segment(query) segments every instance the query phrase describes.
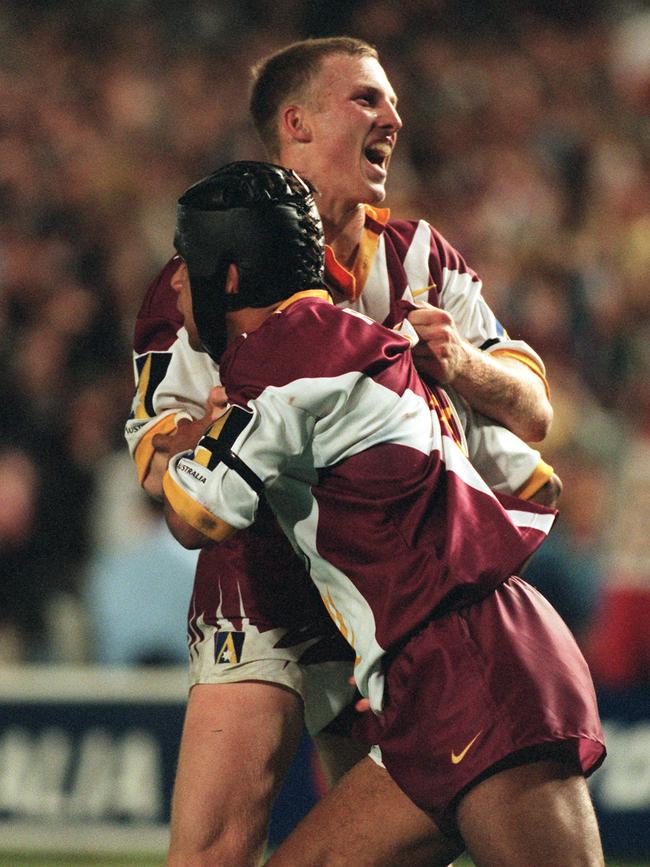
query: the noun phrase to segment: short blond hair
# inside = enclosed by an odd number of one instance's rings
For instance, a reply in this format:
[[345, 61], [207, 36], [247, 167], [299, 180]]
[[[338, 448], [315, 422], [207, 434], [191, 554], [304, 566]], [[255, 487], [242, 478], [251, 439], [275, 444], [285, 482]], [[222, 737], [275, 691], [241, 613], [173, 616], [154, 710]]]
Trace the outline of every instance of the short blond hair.
[[257, 132], [268, 154], [274, 159], [279, 157], [280, 144], [277, 121], [281, 106], [292, 98], [303, 97], [313, 77], [319, 71], [323, 58], [337, 54], [378, 59], [378, 52], [372, 45], [354, 37], [341, 36], [306, 40], [293, 43], [259, 61], [252, 69], [253, 81], [250, 94], [249, 109]]

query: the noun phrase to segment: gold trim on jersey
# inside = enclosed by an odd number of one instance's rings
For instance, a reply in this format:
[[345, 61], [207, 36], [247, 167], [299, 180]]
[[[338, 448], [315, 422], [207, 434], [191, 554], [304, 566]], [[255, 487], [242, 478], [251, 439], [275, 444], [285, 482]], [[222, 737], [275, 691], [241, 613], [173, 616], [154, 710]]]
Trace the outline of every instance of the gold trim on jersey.
[[199, 503], [174, 481], [174, 480], [168, 471], [163, 478], [163, 490], [169, 503], [178, 516], [193, 528], [216, 542], [223, 542], [235, 533], [236, 529], [220, 518], [214, 515]]
[[[231, 407], [213, 423], [203, 436], [206, 436], [216, 440], [218, 439], [226, 422], [231, 416], [233, 411], [233, 407]], [[194, 451], [194, 460], [198, 463], [207, 468], [213, 455], [212, 451], [201, 444], [201, 440]]]
[[411, 290], [411, 294], [414, 300], [421, 295], [427, 293], [427, 295], [433, 290], [437, 289], [435, 282], [427, 286], [416, 290]]
[[281, 302], [274, 312], [275, 314], [280, 313], [285, 309], [297, 301], [307, 297], [317, 298], [327, 302], [328, 303], [334, 303], [329, 293], [326, 289], [311, 289], [309, 290], [302, 290], [293, 294], [293, 295]]
[[516, 496], [521, 499], [528, 500], [532, 498], [549, 480], [552, 476], [554, 472], [553, 467], [549, 465], [541, 459], [529, 478], [520, 489], [516, 492]]
[[346, 623], [343, 615], [335, 604], [330, 590], [327, 588], [327, 595], [322, 592], [320, 594], [326, 609], [330, 617], [337, 627], [344, 639], [354, 648], [356, 638], [355, 633], [350, 631]]
[[[353, 290], [354, 294], [352, 300], [356, 300], [363, 291], [376, 255], [380, 237], [390, 217], [390, 209], [377, 209], [365, 204], [366, 215], [367, 216], [357, 252], [351, 270], [354, 280]], [[379, 224], [381, 230], [377, 231], [369, 222], [368, 216], [372, 222]]]
[[550, 399], [550, 389], [546, 377], [536, 362], [529, 356], [524, 353], [519, 352], [515, 349], [507, 348], [497, 349], [490, 353], [494, 356], [500, 355], [513, 358], [524, 364], [540, 377], [544, 385], [547, 397]]
[[[365, 220], [360, 239], [351, 268], [347, 268], [339, 262], [332, 248], [327, 244], [326, 249], [326, 262], [330, 273], [336, 282], [336, 288], [343, 293], [348, 300], [353, 301], [360, 296], [364, 288], [377, 252], [379, 240], [390, 217], [390, 208], [377, 209], [369, 205], [364, 205], [365, 213]], [[379, 232], [375, 227], [379, 226]]]
[[376, 208], [367, 204], [364, 206], [366, 214], [373, 220], [383, 226], [387, 225], [390, 217], [390, 208]]

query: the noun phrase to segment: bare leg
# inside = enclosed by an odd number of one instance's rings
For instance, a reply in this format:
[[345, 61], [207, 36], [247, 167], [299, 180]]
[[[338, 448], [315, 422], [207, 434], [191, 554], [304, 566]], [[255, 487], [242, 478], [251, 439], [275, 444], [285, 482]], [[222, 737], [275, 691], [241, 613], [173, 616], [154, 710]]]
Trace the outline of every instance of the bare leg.
[[586, 781], [567, 766], [554, 761], [540, 761], [502, 771], [476, 785], [460, 802], [457, 818], [461, 833], [477, 867], [602, 867], [604, 860], [597, 823]]
[[323, 799], [317, 803], [267, 863], [267, 867], [392, 867], [445, 867], [462, 851], [462, 847], [442, 834], [431, 819], [411, 802], [393, 781], [385, 770], [366, 757], [359, 762]]
[[230, 867], [249, 867], [261, 863], [266, 841], [271, 806], [295, 753], [302, 732], [303, 720], [302, 701], [293, 691], [267, 683], [244, 682], [227, 684], [202, 684], [194, 686], [190, 693], [181, 743], [172, 807], [171, 840], [167, 863], [168, 867], [205, 867], [218, 864]]
[[322, 770], [329, 788], [333, 786], [338, 780], [363, 758], [367, 756], [369, 751], [367, 746], [342, 735], [325, 732], [321, 732], [313, 738]]

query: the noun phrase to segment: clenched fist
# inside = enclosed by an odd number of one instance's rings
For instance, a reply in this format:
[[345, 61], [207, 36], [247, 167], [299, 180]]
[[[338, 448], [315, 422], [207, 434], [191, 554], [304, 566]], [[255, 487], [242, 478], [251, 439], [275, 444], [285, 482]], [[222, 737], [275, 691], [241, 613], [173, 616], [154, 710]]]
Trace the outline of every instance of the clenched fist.
[[413, 354], [416, 366], [420, 372], [431, 377], [441, 384], [451, 384], [462, 371], [469, 360], [469, 350], [468, 345], [459, 334], [452, 316], [444, 310], [427, 304], [409, 312], [408, 319], [417, 332], [420, 342], [414, 347]]

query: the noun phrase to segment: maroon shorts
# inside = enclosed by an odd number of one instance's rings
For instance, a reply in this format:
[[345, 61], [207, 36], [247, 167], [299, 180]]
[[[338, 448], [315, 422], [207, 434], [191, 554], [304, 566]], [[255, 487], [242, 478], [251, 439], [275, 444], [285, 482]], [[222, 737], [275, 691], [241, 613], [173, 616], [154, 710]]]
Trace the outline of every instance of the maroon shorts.
[[387, 702], [379, 720], [377, 740], [386, 769], [412, 801], [432, 815], [444, 832], [455, 833], [455, 808], [460, 797], [476, 782], [502, 767], [543, 756], [563, 755], [586, 775], [596, 769], [606, 754], [592, 680], [586, 663], [567, 626], [543, 596], [520, 578], [513, 577], [482, 601], [431, 621], [404, 646], [387, 668]]

